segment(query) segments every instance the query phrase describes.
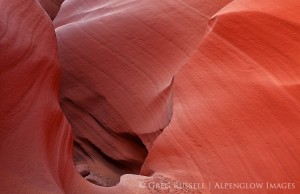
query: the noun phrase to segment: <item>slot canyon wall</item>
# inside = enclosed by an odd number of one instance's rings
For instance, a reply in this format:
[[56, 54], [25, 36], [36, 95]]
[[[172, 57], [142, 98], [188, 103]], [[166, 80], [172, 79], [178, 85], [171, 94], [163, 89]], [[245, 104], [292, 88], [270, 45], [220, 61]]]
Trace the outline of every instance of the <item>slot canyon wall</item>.
[[[300, 2], [289, 0], [186, 0], [139, 0], [64, 0], [0, 0], [0, 188], [0, 193], [113, 193], [231, 193], [267, 193], [274, 194], [289, 193], [298, 194], [300, 190], [300, 102], [300, 54]], [[263, 183], [263, 188], [233, 189], [220, 187], [220, 183]], [[198, 185], [192, 183], [206, 183], [203, 188]]]

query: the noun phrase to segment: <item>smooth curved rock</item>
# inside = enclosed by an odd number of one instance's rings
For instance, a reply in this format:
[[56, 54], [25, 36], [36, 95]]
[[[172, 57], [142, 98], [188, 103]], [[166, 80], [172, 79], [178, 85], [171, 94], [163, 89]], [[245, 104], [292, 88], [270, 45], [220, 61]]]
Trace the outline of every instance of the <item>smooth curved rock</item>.
[[[154, 140], [169, 123], [172, 116], [172, 95], [173, 77], [194, 52], [207, 32], [207, 22], [214, 12], [229, 2], [207, 1], [172, 1], [154, 2], [149, 0], [143, 1], [100, 1], [89, 0], [84, 4], [79, 0], [66, 0], [54, 22], [55, 25], [62, 68], [62, 108], [75, 131], [75, 162], [88, 164], [99, 173], [105, 171], [108, 176], [116, 177], [114, 167], [122, 174], [127, 173], [138, 173], [141, 166]], [[108, 160], [117, 162], [112, 165], [106, 164]], [[202, 6], [206, 4], [210, 6]]]
[[[298, 51], [300, 46], [299, 3], [291, 0], [268, 0], [263, 2], [256, 0], [237, 0], [217, 12], [227, 1], [156, 1], [91, 1], [69, 0], [65, 2], [55, 22], [62, 68], [62, 107], [74, 129], [75, 141], [75, 164], [91, 171], [87, 181], [78, 174], [73, 162], [72, 131], [59, 106], [60, 70], [54, 28], [51, 21], [36, 0], [0, 0], [0, 87], [0, 172], [0, 187], [2, 193], [105, 193], [183, 193], [268, 193], [272, 194], [299, 193], [300, 117], [299, 92], [300, 58]], [[292, 183], [291, 188], [264, 189], [217, 189], [214, 184], [226, 182]], [[196, 183], [210, 183], [214, 187], [200, 190], [192, 187], [162, 187], [169, 183]], [[128, 174], [121, 176], [119, 184], [112, 187], [102, 187], [89, 182], [109, 186], [118, 182], [118, 177], [127, 172], [137, 173], [141, 175]], [[167, 126], [171, 118], [172, 105], [174, 109], [171, 123]]]
[[[173, 176], [185, 182], [192, 182], [196, 181], [211, 183], [211, 193], [299, 193], [300, 170], [299, 161], [300, 149], [299, 145], [300, 135], [299, 127], [300, 121], [299, 85], [300, 79], [300, 57], [297, 51], [300, 49], [300, 25], [298, 25], [300, 14], [296, 14], [300, 4], [290, 1], [292, 6], [283, 6], [282, 1], [269, 1], [265, 3], [258, 1], [236, 1], [226, 7], [216, 14], [210, 22], [213, 29], [203, 42], [197, 52], [185, 66], [176, 74], [174, 96], [174, 116], [171, 123], [158, 138], [152, 148], [141, 172], [144, 175], [151, 175], [155, 172]], [[222, 189], [214, 188], [215, 183], [240, 183], [264, 183], [263, 189]], [[280, 184], [282, 188], [272, 189], [267, 186], [267, 182]], [[284, 13], [293, 13], [294, 18], [284, 19]], [[250, 9], [246, 3], [252, 4]], [[287, 183], [291, 183], [288, 189]]]
[[61, 111], [59, 104], [59, 83], [60, 70], [55, 35], [52, 23], [46, 14], [34, 0], [19, 1], [8, 1], [0, 0], [1, 12], [0, 21], [0, 59], [1, 63], [0, 70], [0, 82], [1, 86], [0, 95], [0, 169], [1, 173], [0, 182], [1, 193], [64, 193], [64, 189], [70, 184], [71, 180], [75, 173], [72, 157], [72, 135], [71, 128]]

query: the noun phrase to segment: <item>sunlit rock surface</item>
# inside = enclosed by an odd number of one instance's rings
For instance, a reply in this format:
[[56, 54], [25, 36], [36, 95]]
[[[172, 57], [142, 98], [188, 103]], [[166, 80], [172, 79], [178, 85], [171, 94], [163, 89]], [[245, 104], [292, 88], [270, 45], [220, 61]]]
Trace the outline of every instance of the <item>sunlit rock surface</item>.
[[[171, 1], [117, 1], [67, 0], [63, 3], [57, 16], [52, 7], [37, 1], [0, 0], [0, 87], [0, 169], [2, 173], [0, 180], [1, 193], [184, 193], [293, 193], [298, 194], [300, 181], [299, 145], [300, 137], [300, 106], [299, 102], [300, 56], [298, 52], [300, 48], [300, 5], [297, 1], [268, 0], [263, 2], [258, 0], [212, 1], [205, 0]], [[264, 183], [263, 189], [224, 189], [216, 187], [216, 183], [254, 183]], [[187, 187], [162, 187], [163, 183], [208, 183], [211, 188]], [[267, 183], [291, 183], [291, 187], [272, 189], [267, 187]]]
[[[282, 1], [270, 1], [264, 5], [251, 1], [251, 7], [247, 7], [249, 2], [239, 1], [231, 4], [215, 15], [211, 20], [212, 31], [202, 43], [197, 52], [185, 66], [176, 74], [174, 93], [174, 115], [171, 123], [155, 143], [143, 167], [142, 174], [147, 175], [160, 172], [164, 174], [169, 174], [189, 182], [197, 181], [210, 183], [239, 182], [261, 182], [265, 184], [264, 189], [248, 190], [224, 190], [212, 189], [210, 193], [299, 193], [299, 175], [300, 171], [299, 160], [300, 151], [299, 142], [300, 134], [299, 95], [300, 55], [296, 52], [300, 49], [299, 18], [296, 14], [299, 4], [288, 8], [282, 5]], [[297, 188], [287, 189], [267, 189], [266, 182], [285, 183], [294, 183]], [[285, 19], [284, 15], [291, 16]]]

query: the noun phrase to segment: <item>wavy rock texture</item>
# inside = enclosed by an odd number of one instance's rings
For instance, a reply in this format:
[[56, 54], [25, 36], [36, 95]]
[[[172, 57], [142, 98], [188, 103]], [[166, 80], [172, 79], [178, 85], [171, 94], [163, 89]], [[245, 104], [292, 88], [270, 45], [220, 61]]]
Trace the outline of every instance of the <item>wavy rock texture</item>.
[[70, 183], [70, 177], [73, 177], [75, 173], [72, 160], [72, 137], [71, 128], [61, 111], [59, 104], [59, 80], [60, 72], [55, 35], [53, 26], [47, 16], [35, 1], [5, 1], [1, 0], [0, 5], [1, 9], [0, 46], [1, 53], [0, 58], [1, 63], [0, 70], [0, 81], [1, 85], [0, 96], [1, 107], [0, 118], [0, 168], [1, 174], [0, 181], [1, 193], [63, 193], [63, 189]]
[[[300, 56], [298, 52], [300, 45], [299, 3], [291, 0], [268, 0], [263, 2], [256, 0], [217, 1], [174, 1], [169, 0], [163, 1], [94, 1], [66, 0], [54, 21], [58, 47], [58, 51], [53, 27], [49, 18], [35, 0], [15, 1], [0, 0], [0, 62], [0, 93], [0, 169], [3, 175], [0, 179], [0, 189], [5, 193], [122, 193], [200, 193], [200, 190], [150, 187], [150, 183], [187, 182], [296, 182], [296, 189], [231, 190], [205, 189], [201, 193], [299, 193], [300, 118], [299, 95]], [[59, 108], [59, 87], [61, 91], [61, 107], [73, 128], [75, 169], [73, 163], [71, 127]], [[61, 84], [59, 80], [60, 72], [58, 58], [58, 52], [62, 73]], [[100, 187], [95, 185], [110, 186], [116, 184], [121, 176], [120, 182], [114, 187]], [[125, 173], [139, 173], [140, 175], [129, 174], [120, 176]]]
[[[177, 71], [195, 51], [206, 32], [207, 21], [218, 8], [225, 5], [226, 1], [222, 2], [194, 1], [166, 1], [162, 2], [144, 1], [89, 1], [81, 7], [82, 1], [66, 1], [54, 22], [58, 39], [58, 43], [62, 69], [62, 107], [75, 132], [75, 160], [77, 164], [87, 163], [93, 172], [109, 178], [112, 184], [116, 183], [120, 174], [129, 173], [138, 173], [141, 166], [153, 142], [170, 121], [172, 116], [172, 92], [173, 78]], [[206, 4], [211, 6], [202, 6]]]
[[[174, 102], [174, 116], [171, 123], [155, 143], [144, 165], [141, 173], [148, 176], [154, 172], [158, 173], [171, 174], [179, 179], [191, 181], [197, 180], [214, 183], [219, 182], [273, 182], [277, 183], [290, 182], [299, 184], [300, 167], [299, 162], [300, 149], [299, 145], [300, 135], [299, 129], [300, 123], [299, 107], [300, 56], [297, 52], [300, 48], [299, 20], [300, 14], [296, 14], [300, 4], [295, 4], [293, 0], [285, 3], [291, 3], [292, 7], [283, 6], [283, 1], [267, 1], [263, 4], [259, 1], [236, 1], [224, 8], [211, 19], [212, 31], [203, 42], [197, 52], [185, 66], [180, 70], [175, 79]], [[272, 189], [254, 190], [212, 190], [211, 193], [299, 193], [300, 189], [296, 186], [296, 189], [288, 190]], [[285, 19], [285, 15], [292, 15]]]

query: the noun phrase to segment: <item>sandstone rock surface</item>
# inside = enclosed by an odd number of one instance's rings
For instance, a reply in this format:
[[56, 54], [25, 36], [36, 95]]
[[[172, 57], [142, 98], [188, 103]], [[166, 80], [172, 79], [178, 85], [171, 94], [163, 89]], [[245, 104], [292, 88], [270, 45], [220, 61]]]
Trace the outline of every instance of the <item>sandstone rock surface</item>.
[[[235, 0], [231, 2], [226, 0], [149, 1], [109, 0], [104, 1], [86, 0], [66, 0], [61, 6], [59, 13], [55, 16], [61, 2], [26, 0], [0, 0], [0, 173], [0, 187], [2, 193], [81, 193], [146, 193], [225, 193], [298, 194], [300, 190], [300, 146], [300, 95], [299, 91], [300, 73], [300, 22], [300, 2], [289, 0]], [[216, 183], [241, 183], [264, 183], [263, 189], [224, 189], [216, 187]], [[174, 185], [180, 183], [209, 183], [210, 188], [189, 187]], [[281, 188], [267, 187], [267, 183], [279, 183]], [[169, 188], [162, 186], [172, 184]]]

